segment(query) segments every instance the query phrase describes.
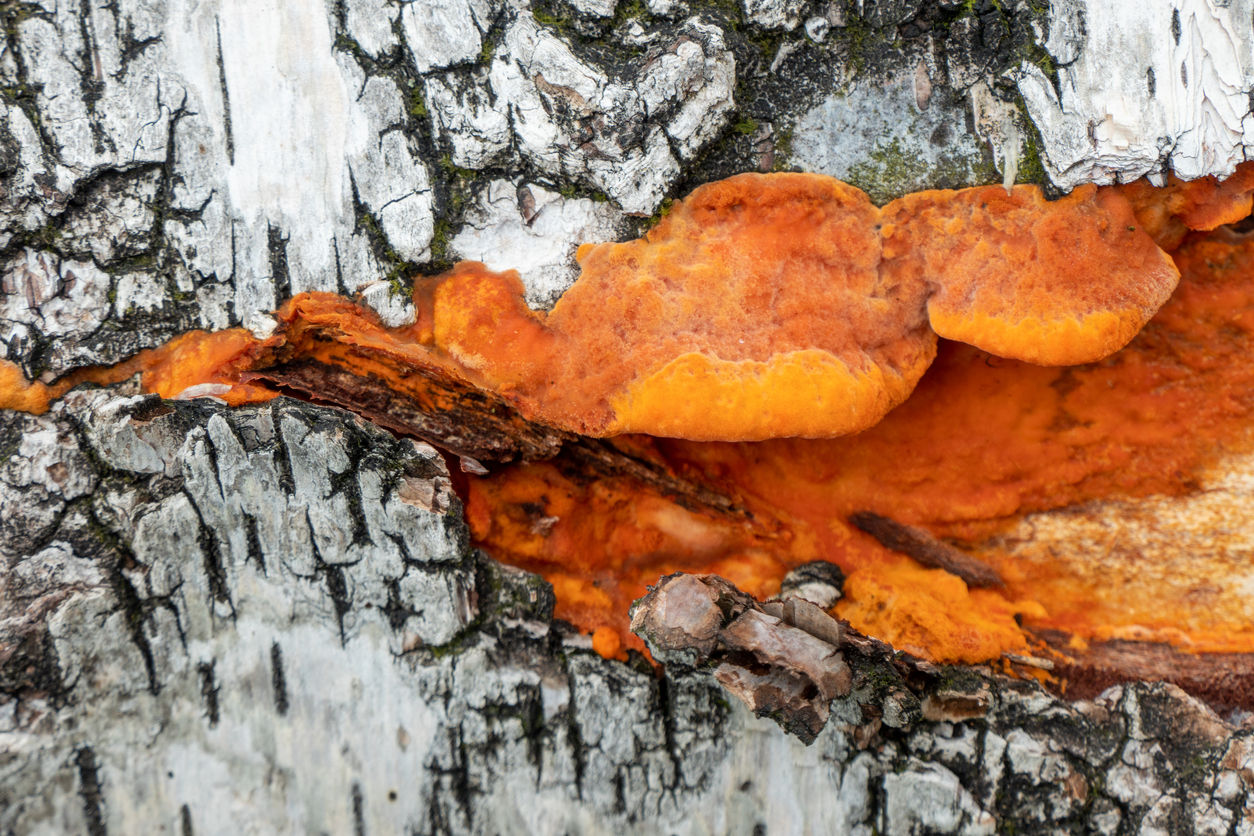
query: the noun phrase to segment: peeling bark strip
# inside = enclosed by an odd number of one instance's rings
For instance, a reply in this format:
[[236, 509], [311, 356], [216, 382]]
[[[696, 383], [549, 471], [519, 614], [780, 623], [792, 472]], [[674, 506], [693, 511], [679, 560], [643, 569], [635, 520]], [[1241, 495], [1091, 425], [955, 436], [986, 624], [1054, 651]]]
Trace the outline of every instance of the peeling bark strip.
[[480, 462], [498, 462], [552, 460], [561, 470], [587, 478], [625, 478], [634, 480], [689, 508], [742, 518], [758, 528], [763, 528], [736, 499], [615, 448], [611, 442], [584, 437], [523, 419], [516, 410], [497, 397], [433, 369], [406, 369], [427, 379], [427, 395], [421, 399], [397, 392], [382, 381], [314, 360], [302, 359], [242, 375], [243, 382], [262, 384], [308, 401], [342, 407], [398, 434], [416, 437], [450, 452]]
[[1066, 191], [1083, 182], [1128, 182], [1145, 174], [1159, 180], [1171, 169], [1187, 180], [1211, 174], [1223, 176], [1254, 153], [1250, 99], [1254, 75], [1248, 52], [1254, 29], [1247, 7], [1201, 1], [1128, 3], [1118, 0], [1063, 0], [1049, 4], [1047, 36], [1041, 44], [1051, 63], [1024, 61], [1016, 83], [1043, 141], [1043, 160], [1054, 183]]
[[242, 376], [248, 382], [261, 382], [308, 400], [335, 405], [356, 412], [379, 426], [435, 444], [457, 455], [488, 462], [529, 461], [553, 458], [568, 435], [524, 420], [502, 401], [435, 370], [416, 370], [430, 381], [431, 394], [426, 404], [393, 390], [384, 382], [355, 374], [334, 365], [313, 360], [298, 360]]
[[998, 572], [991, 567], [947, 544], [922, 528], [906, 525], [871, 512], [859, 512], [849, 516], [849, 520], [854, 526], [876, 538], [886, 548], [904, 553], [925, 566], [942, 569], [961, 578], [972, 587], [1003, 587], [1004, 583]]

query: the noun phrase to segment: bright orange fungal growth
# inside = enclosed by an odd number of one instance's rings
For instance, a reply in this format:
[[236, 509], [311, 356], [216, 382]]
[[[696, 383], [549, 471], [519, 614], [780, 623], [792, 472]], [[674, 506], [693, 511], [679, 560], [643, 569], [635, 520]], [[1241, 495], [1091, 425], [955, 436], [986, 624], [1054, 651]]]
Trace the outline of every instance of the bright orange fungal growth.
[[[275, 390], [240, 378], [247, 371], [306, 357], [378, 380], [438, 412], [415, 369], [434, 369], [498, 393], [529, 417], [596, 436], [643, 428], [659, 435], [743, 439], [850, 432], [868, 425], [908, 394], [936, 351], [926, 315], [944, 332], [1043, 363], [1063, 360], [1023, 348], [1064, 335], [1063, 359], [1096, 358], [1126, 340], [1130, 322], [1147, 317], [1175, 276], [1129, 218], [1132, 209], [1112, 190], [1088, 190], [1048, 205], [1033, 190], [927, 193], [878, 210], [853, 188], [815, 175], [747, 176], [698, 189], [643, 241], [581, 248], [584, 275], [548, 316], [527, 309], [517, 276], [468, 263], [415, 289], [420, 321], [411, 328], [385, 330], [371, 312], [331, 294], [302, 294], [275, 314], [281, 327], [266, 341], [242, 331], [190, 334], [113, 369], [86, 371], [49, 387], [25, 384], [12, 366], [0, 363], [0, 404], [35, 410], [78, 380], [112, 381], [143, 370], [147, 388], [171, 398], [206, 382], [230, 404], [269, 399]], [[979, 661], [1024, 646], [1015, 616], [1093, 637], [1133, 633], [1170, 638], [1177, 623], [1202, 647], [1254, 648], [1243, 605], [1227, 602], [1203, 625], [1150, 586], [1133, 606], [1093, 587], [1078, 555], [1039, 565], [984, 553], [1007, 581], [1007, 592], [975, 591], [886, 550], [843, 522], [851, 511], [872, 509], [944, 535], [979, 539], [1016, 514], [1116, 494], [1179, 493], [1213, 450], [1247, 431], [1254, 367], [1247, 363], [1254, 327], [1254, 244], [1220, 234], [1186, 244], [1176, 258], [1191, 278], [1130, 347], [1103, 363], [1076, 369], [1033, 367], [948, 342], [914, 397], [877, 426], [853, 438], [819, 441], [784, 439], [749, 445], [619, 439], [638, 455], [743, 499], [756, 517], [754, 526], [680, 506], [627, 480], [575, 480], [553, 464], [520, 465], [470, 483], [465, 509], [476, 540], [499, 557], [542, 573], [555, 585], [558, 615], [594, 632], [597, 652], [614, 656], [640, 641], [626, 631], [626, 605], [662, 574], [681, 570], [719, 573], [758, 597], [773, 593], [787, 568], [810, 559], [832, 559], [851, 573], [839, 611], [859, 628], [941, 661]], [[1069, 242], [1117, 278], [1112, 289], [1070, 283], [1064, 257], [1045, 270], [1040, 253]], [[1206, 224], [1243, 200], [1238, 186], [1220, 185], [1191, 204], [1171, 203], [1165, 218]], [[1094, 315], [1115, 325], [1085, 327]]]
[[1166, 301], [1180, 277], [1170, 257], [1139, 226], [1128, 201], [1117, 190], [1083, 186], [1058, 201], [1047, 202], [1036, 187], [1019, 186], [1009, 194], [999, 187], [921, 192], [893, 202], [885, 210], [885, 274], [905, 286], [926, 283], [935, 288], [927, 303], [929, 322], [940, 336], [965, 342], [1003, 357], [1045, 365], [1072, 365], [1096, 361], [1124, 346]]
[[631, 432], [696, 440], [756, 440], [781, 437], [834, 437], [865, 430], [907, 397], [935, 354], [935, 331], [1006, 356], [1052, 365], [1095, 361], [1126, 344], [1169, 295], [1179, 276], [1170, 259], [1139, 226], [1126, 199], [1116, 190], [1085, 187], [1060, 201], [1046, 202], [1037, 187], [1017, 187], [1009, 197], [995, 187], [911, 195], [878, 210], [863, 193], [828, 177], [810, 174], [746, 175], [699, 187], [640, 241], [583, 246], [577, 254], [584, 272], [547, 317], [526, 308], [517, 276], [461, 264], [431, 292], [434, 313], [422, 332], [477, 382], [505, 397], [528, 418], [596, 437]]
[[1166, 187], [1155, 187], [1144, 178], [1120, 187], [1120, 191], [1129, 199], [1139, 222], [1164, 250], [1173, 251], [1180, 245], [1190, 230], [1209, 231], [1225, 224], [1235, 223], [1249, 216], [1254, 205], [1254, 161], [1240, 164], [1233, 175], [1221, 181], [1212, 176], [1185, 182], [1170, 174]]
[[610, 415], [605, 427], [610, 433], [637, 432], [702, 440], [842, 435], [869, 427], [907, 396], [934, 356], [935, 340], [922, 318], [924, 285], [889, 287], [880, 275], [879, 212], [862, 192], [823, 175], [744, 175], [699, 187], [642, 240], [581, 248], [582, 277], [559, 301], [549, 318], [550, 326], [575, 336], [582, 353], [572, 371], [579, 376], [615, 371], [602, 385]]
[[597, 437], [632, 432], [697, 439], [749, 440], [781, 436], [839, 436], [871, 426], [908, 395], [934, 355], [935, 338], [923, 320], [924, 285], [887, 287], [880, 275], [879, 211], [862, 192], [826, 176], [791, 174], [739, 176], [698, 188], [643, 239], [620, 244], [584, 245], [577, 254], [584, 273], [546, 318], [525, 308], [517, 276], [491, 273], [479, 265], [459, 265], [433, 293], [432, 341], [483, 384], [502, 394], [530, 418]]
[[[1250, 450], [1254, 408], [1254, 238], [1219, 232], [1188, 242], [1176, 255], [1183, 277], [1174, 296], [1127, 347], [1100, 363], [1068, 368], [1043, 367], [995, 357], [966, 345], [942, 341], [937, 360], [909, 399], [875, 427], [855, 436], [826, 440], [780, 439], [745, 445], [660, 439], [636, 452], [738, 498], [751, 509], [761, 529], [678, 506], [625, 480], [590, 483], [566, 477], [553, 464], [516, 465], [468, 482], [467, 515], [474, 539], [492, 554], [551, 578], [559, 574], [557, 614], [590, 631], [605, 623], [625, 630], [628, 604], [661, 574], [679, 571], [722, 574], [756, 596], [773, 594], [787, 569], [816, 558], [836, 562], [847, 572], [846, 595], [836, 610], [857, 628], [940, 662], [976, 662], [1023, 647], [1024, 635], [1014, 619], [1092, 639], [1115, 637], [1152, 639], [1207, 652], [1254, 652], [1254, 610], [1242, 588], [1249, 561], [1238, 541], [1230, 552], [1200, 555], [1195, 566], [1177, 551], [1124, 557], [1080, 542], [1067, 546], [1053, 542], [1014, 558], [993, 538], [1021, 514], [1070, 506], [1121, 497], [1189, 495], [1200, 470], [1226, 452]], [[850, 512], [871, 510], [977, 546], [973, 555], [992, 564], [1007, 582], [1006, 591], [972, 590], [941, 572], [922, 569], [846, 523]], [[535, 520], [557, 520], [541, 529]]]

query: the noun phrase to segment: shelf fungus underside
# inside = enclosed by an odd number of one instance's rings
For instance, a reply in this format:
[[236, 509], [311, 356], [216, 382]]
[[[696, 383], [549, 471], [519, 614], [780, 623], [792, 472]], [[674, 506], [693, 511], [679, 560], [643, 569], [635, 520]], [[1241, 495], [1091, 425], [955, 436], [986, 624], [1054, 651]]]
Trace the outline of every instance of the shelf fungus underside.
[[[927, 660], [949, 663], [1038, 661], [1016, 669], [1074, 689], [1104, 685], [1100, 665], [1143, 677], [1172, 666], [1204, 681], [1212, 659], [1221, 680], [1247, 682], [1254, 664], [1254, 540], [1243, 535], [1254, 517], [1254, 493], [1245, 487], [1254, 461], [1254, 239], [1240, 231], [1251, 210], [1254, 166], [1247, 164], [1228, 180], [1080, 189], [1050, 203], [1033, 186], [921, 192], [879, 207], [853, 187], [819, 175], [743, 175], [698, 188], [641, 240], [580, 247], [581, 277], [547, 314], [527, 308], [518, 276], [465, 262], [443, 276], [415, 280], [415, 324], [391, 329], [355, 301], [322, 293], [297, 296], [276, 312], [273, 332], [193, 332], [111, 369], [85, 369], [56, 382], [27, 384], [14, 367], [0, 364], [0, 406], [39, 411], [71, 385], [117, 381], [141, 372], [145, 388], [167, 397], [208, 395], [239, 405], [287, 394], [344, 407], [394, 431], [428, 440], [450, 455], [473, 536], [494, 557], [544, 575], [556, 589], [557, 615], [594, 634], [597, 649], [610, 657], [645, 647], [629, 629], [628, 609], [660, 576], [680, 572], [720, 575], [760, 600], [775, 594], [788, 571], [819, 560], [840, 566], [844, 593], [829, 610], [857, 630]], [[1138, 661], [1112, 660], [1129, 640], [1146, 643]]]

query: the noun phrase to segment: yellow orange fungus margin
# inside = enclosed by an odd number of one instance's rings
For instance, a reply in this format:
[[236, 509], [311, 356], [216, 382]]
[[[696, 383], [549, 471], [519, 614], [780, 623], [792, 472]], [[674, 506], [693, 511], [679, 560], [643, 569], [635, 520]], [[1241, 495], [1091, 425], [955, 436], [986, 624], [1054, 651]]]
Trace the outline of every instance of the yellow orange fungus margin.
[[1000, 356], [1045, 365], [1071, 365], [1095, 361], [1126, 345], [1170, 295], [1180, 275], [1170, 258], [1141, 227], [1129, 202], [1118, 189], [1083, 186], [1058, 201], [1047, 203], [1038, 189], [1020, 185], [1009, 194], [997, 187], [948, 192], [921, 192], [896, 201], [885, 209], [885, 273], [898, 283], [929, 282], [936, 287], [926, 304], [930, 323], [940, 336], [968, 343]]

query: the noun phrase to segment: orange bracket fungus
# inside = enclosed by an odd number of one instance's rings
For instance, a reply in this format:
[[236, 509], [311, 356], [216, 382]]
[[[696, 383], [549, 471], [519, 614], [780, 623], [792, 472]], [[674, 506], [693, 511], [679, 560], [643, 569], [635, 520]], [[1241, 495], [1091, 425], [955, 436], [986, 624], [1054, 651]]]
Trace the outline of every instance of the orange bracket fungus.
[[429, 344], [458, 363], [474, 381], [498, 393], [529, 419], [598, 437], [633, 432], [695, 440], [757, 440], [780, 437], [835, 437], [868, 429], [907, 397], [934, 357], [936, 333], [1006, 356], [1049, 365], [1091, 362], [1122, 348], [1169, 296], [1179, 276], [1171, 260], [1138, 225], [1131, 206], [1118, 190], [1087, 187], [1060, 201], [1046, 202], [1035, 187], [919, 193], [877, 209], [862, 192], [828, 177], [808, 174], [742, 175], [699, 187], [640, 241], [583, 246], [578, 254], [583, 273], [546, 318], [526, 308], [517, 279], [463, 264], [433, 290]]
[[[152, 365], [148, 386], [170, 397], [192, 384], [238, 385], [226, 400], [232, 403], [265, 397], [237, 376], [263, 353], [277, 359], [306, 356], [297, 337], [312, 329], [351, 348], [363, 373], [372, 361], [412, 367], [495, 394], [529, 421], [590, 437], [636, 433], [699, 440], [742, 441], [784, 437], [835, 438], [872, 427], [907, 397], [934, 358], [937, 333], [1006, 356], [1048, 366], [1096, 361], [1125, 345], [1169, 295], [1179, 277], [1173, 263], [1138, 223], [1132, 205], [1118, 189], [1082, 188], [1062, 200], [1046, 202], [1037, 188], [1023, 185], [1004, 195], [997, 187], [913, 194], [877, 209], [863, 192], [826, 176], [809, 174], [744, 174], [698, 188], [641, 240], [580, 247], [581, 276], [548, 315], [529, 309], [516, 273], [495, 273], [476, 263], [462, 263], [445, 276], [419, 281], [414, 294], [420, 316], [415, 326], [387, 332], [359, 308], [315, 294], [299, 297], [279, 312], [287, 332], [278, 343], [221, 335], [170, 347], [171, 362]], [[1194, 201], [1186, 217], [1204, 216], [1207, 203]]]
[[899, 286], [929, 285], [933, 290], [927, 301], [928, 322], [941, 337], [965, 342], [1000, 356], [1043, 365], [1073, 365], [1099, 360], [1125, 345], [1166, 301], [1180, 276], [1170, 257], [1139, 225], [1128, 200], [1117, 190], [1083, 186], [1058, 201], [1046, 202], [1037, 188], [1020, 185], [1007, 194], [999, 186], [953, 192], [924, 192], [896, 200], [885, 209], [885, 273]]
[[[922, 192], [878, 208], [859, 190], [817, 174], [742, 175], [698, 188], [641, 240], [580, 247], [581, 276], [548, 314], [527, 308], [518, 276], [471, 262], [415, 283], [415, 324], [385, 329], [371, 311], [337, 295], [304, 293], [277, 310], [274, 333], [192, 333], [112, 369], [84, 370], [53, 384], [26, 384], [11, 364], [0, 363], [0, 406], [37, 411], [77, 382], [112, 382], [141, 370], [145, 387], [166, 397], [212, 395], [234, 405], [289, 394], [349, 408], [396, 432], [427, 439], [462, 461], [452, 468], [475, 542], [497, 558], [543, 575], [554, 586], [558, 616], [592, 635], [597, 652], [620, 657], [646, 646], [628, 627], [628, 608], [665, 574], [719, 575], [759, 600], [775, 595], [790, 569], [829, 564], [844, 588], [822, 605], [857, 631], [934, 663], [999, 663], [1023, 675], [1094, 687], [1134, 674], [1229, 682], [1210, 696], [1239, 704], [1239, 683], [1254, 682], [1254, 612], [1240, 584], [1250, 568], [1233, 564], [1230, 578], [1202, 577], [1216, 565], [1146, 552], [1133, 569], [1084, 544], [1026, 550], [1010, 534], [1024, 515], [1070, 507], [1079, 518], [1097, 503], [1196, 492], [1198, 474], [1224, 454], [1254, 451], [1254, 239], [1220, 227], [1250, 214], [1254, 166], [1246, 163], [1230, 180], [1082, 189], [1050, 203], [1033, 186]], [[788, 600], [759, 606], [738, 598], [753, 629], [823, 654], [849, 640], [789, 632]], [[780, 693], [801, 716], [825, 710], [804, 696], [812, 674], [782, 665]], [[764, 699], [752, 671], [728, 668], [724, 678], [752, 700]], [[752, 649], [723, 617], [723, 650]], [[1129, 637], [1162, 643], [1138, 655], [1115, 643]], [[706, 578], [712, 599], [741, 594]]]

